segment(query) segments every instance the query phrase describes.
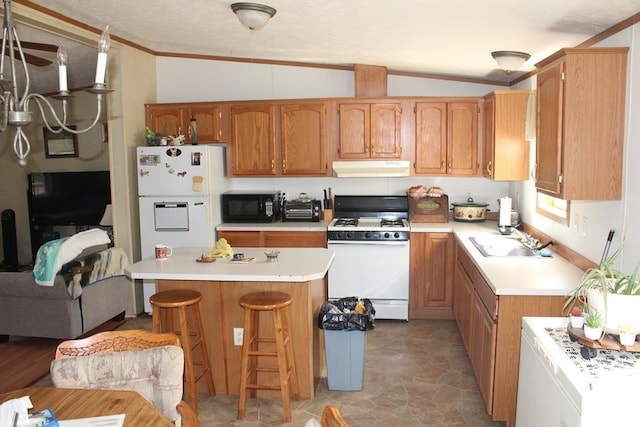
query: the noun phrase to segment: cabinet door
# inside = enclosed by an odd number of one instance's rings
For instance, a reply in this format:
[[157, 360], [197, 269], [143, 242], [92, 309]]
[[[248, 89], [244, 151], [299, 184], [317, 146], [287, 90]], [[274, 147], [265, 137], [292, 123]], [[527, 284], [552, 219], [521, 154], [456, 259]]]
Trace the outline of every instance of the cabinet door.
[[482, 173], [484, 177], [493, 178], [494, 168], [494, 147], [495, 141], [494, 124], [494, 114], [495, 98], [491, 97], [485, 99], [483, 106], [483, 148]]
[[471, 328], [471, 351], [470, 353], [472, 366], [474, 370], [480, 391], [484, 401], [488, 414], [492, 415], [493, 409], [493, 400], [496, 336], [497, 327], [496, 323], [485, 308], [481, 300], [476, 296], [473, 302]]
[[473, 299], [473, 285], [471, 279], [466, 272], [462, 265], [458, 262], [455, 269], [454, 288], [454, 296], [453, 307], [454, 317], [458, 326], [467, 354], [471, 355], [471, 326]]
[[231, 107], [232, 133], [232, 175], [276, 175], [275, 124], [275, 105], [260, 105], [258, 106], [241, 106]]
[[[185, 110], [185, 116], [186, 124], [190, 125], [191, 119], [195, 119], [197, 134], [197, 141], [200, 143], [224, 141], [229, 136], [224, 132], [225, 128], [226, 117], [229, 113], [225, 114], [225, 107], [217, 104], [205, 104], [201, 105], [188, 107]], [[190, 144], [194, 139], [190, 129], [187, 133], [187, 140]]]
[[326, 174], [327, 170], [326, 149], [326, 109], [325, 104], [304, 104], [300, 105], [281, 105], [280, 110], [281, 135], [282, 175], [309, 175]]
[[536, 187], [554, 195], [559, 195], [561, 190], [562, 165], [561, 161], [562, 145], [562, 127], [563, 107], [562, 75], [564, 68], [564, 61], [538, 72], [537, 79], [537, 130], [536, 153], [537, 157], [536, 164]]
[[370, 113], [369, 104], [353, 104], [340, 104], [339, 109], [340, 136], [339, 147], [339, 154], [341, 159], [365, 159], [370, 158]]
[[233, 247], [259, 247], [263, 246], [261, 232], [257, 231], [217, 231], [217, 239], [225, 238], [229, 244]]
[[453, 292], [452, 285], [453, 267], [454, 261], [453, 238], [450, 233], [413, 233], [410, 240], [411, 248], [411, 259], [410, 310], [415, 312], [417, 319], [421, 309], [429, 309], [448, 308], [452, 307], [452, 298]]
[[530, 91], [526, 90], [506, 90], [504, 91], [495, 91], [485, 97], [483, 108], [483, 151], [482, 172], [484, 176], [499, 181], [527, 180], [529, 176], [529, 144], [525, 137], [525, 131], [527, 111], [529, 101]]
[[415, 169], [416, 173], [425, 174], [441, 174], [446, 173], [447, 141], [447, 104], [442, 102], [416, 103], [416, 154]]
[[325, 232], [298, 232], [280, 231], [276, 232], [264, 231], [264, 247], [326, 247], [326, 242], [327, 238]]
[[173, 135], [180, 135], [184, 134], [186, 130], [184, 126], [183, 110], [181, 106], [177, 105], [165, 105], [160, 104], [156, 105], [146, 105], [146, 126], [155, 132], [160, 133], [164, 136]]
[[370, 144], [371, 158], [400, 158], [402, 154], [401, 143], [401, 117], [402, 109], [400, 104], [370, 104], [370, 111], [371, 119]]
[[478, 104], [474, 102], [447, 103], [447, 132], [448, 136], [447, 153], [447, 173], [461, 175], [476, 175], [478, 167], [477, 153], [478, 145]]

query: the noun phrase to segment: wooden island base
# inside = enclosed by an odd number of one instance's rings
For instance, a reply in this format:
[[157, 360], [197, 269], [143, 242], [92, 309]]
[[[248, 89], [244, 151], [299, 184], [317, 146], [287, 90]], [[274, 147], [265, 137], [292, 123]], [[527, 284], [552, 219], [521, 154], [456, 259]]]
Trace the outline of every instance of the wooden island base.
[[[241, 352], [242, 347], [234, 345], [234, 328], [243, 328], [244, 311], [239, 304], [240, 297], [247, 293], [261, 291], [279, 291], [288, 293], [293, 297], [293, 302], [289, 309], [294, 355], [298, 376], [301, 399], [313, 399], [318, 379], [326, 376], [324, 342], [321, 331], [317, 325], [317, 317], [320, 307], [327, 298], [325, 278], [301, 282], [274, 282], [182, 280], [156, 280], [157, 291], [177, 289], [191, 289], [201, 292], [200, 310], [216, 393], [239, 395]], [[260, 321], [260, 334], [266, 337], [273, 337], [273, 324], [270, 316], [265, 315]], [[260, 383], [278, 385], [278, 373], [261, 373], [258, 379]], [[279, 392], [259, 390], [258, 396], [279, 396]], [[273, 367], [277, 367], [277, 359], [261, 358], [260, 363], [268, 364], [272, 362]], [[198, 381], [198, 392], [206, 392], [206, 385], [204, 381]], [[263, 344], [266, 349], [271, 344]], [[178, 324], [176, 318], [173, 324]]]

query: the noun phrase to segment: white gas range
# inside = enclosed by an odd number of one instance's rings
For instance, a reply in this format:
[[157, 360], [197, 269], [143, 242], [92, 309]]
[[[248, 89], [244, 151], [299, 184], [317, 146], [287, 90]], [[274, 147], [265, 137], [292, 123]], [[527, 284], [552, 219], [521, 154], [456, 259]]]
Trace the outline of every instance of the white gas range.
[[376, 319], [389, 319], [408, 320], [410, 233], [408, 221], [408, 200], [406, 196], [334, 196], [334, 219], [327, 228], [327, 246], [335, 252], [335, 260], [329, 272], [328, 285], [329, 300], [355, 296], [370, 299], [376, 312]]

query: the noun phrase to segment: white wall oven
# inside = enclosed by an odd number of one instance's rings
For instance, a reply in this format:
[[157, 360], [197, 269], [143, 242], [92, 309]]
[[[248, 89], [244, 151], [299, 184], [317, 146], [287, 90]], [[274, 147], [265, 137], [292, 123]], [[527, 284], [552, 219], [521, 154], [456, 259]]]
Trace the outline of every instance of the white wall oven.
[[370, 299], [376, 312], [376, 319], [389, 319], [408, 320], [410, 233], [408, 221], [408, 200], [406, 196], [334, 196], [334, 219], [328, 226], [328, 248], [335, 252], [335, 259], [329, 272], [328, 283], [328, 299], [336, 299], [355, 296]]

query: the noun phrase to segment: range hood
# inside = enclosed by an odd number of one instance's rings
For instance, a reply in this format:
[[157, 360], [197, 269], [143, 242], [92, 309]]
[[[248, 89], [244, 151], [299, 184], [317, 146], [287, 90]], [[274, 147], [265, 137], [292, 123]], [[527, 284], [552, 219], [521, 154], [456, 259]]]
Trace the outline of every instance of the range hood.
[[372, 160], [366, 161], [334, 161], [332, 165], [333, 173], [334, 177], [402, 177], [410, 175], [410, 162], [407, 160]]

